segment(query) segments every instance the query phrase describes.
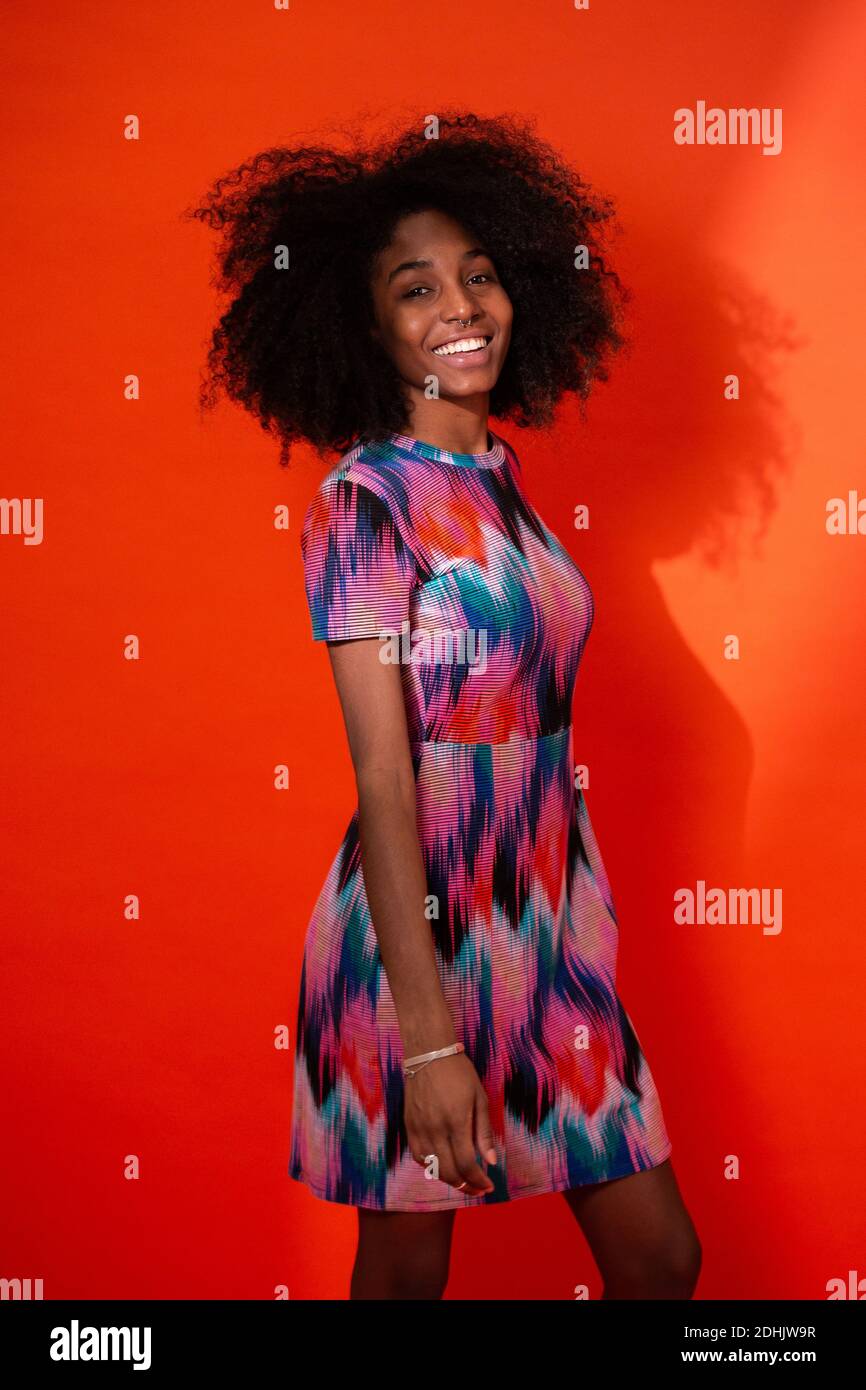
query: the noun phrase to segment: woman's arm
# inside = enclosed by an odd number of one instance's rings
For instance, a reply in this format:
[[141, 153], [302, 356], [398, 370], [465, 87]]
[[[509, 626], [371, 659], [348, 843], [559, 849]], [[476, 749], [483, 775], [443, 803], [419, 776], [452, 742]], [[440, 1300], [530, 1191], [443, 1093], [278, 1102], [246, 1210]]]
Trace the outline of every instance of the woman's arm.
[[[358, 788], [361, 864], [370, 912], [397, 1015], [404, 1057], [447, 1046], [456, 1040], [454, 1025], [441, 987], [430, 924], [424, 913], [427, 885], [416, 820], [416, 792], [399, 665], [379, 661], [379, 638], [327, 643], [342, 709]], [[476, 1151], [495, 1163], [486, 1094], [472, 1062], [463, 1054], [434, 1061], [405, 1081], [405, 1121], [413, 1155], [437, 1154], [440, 1179], [456, 1185], [465, 1180], [467, 1196], [491, 1191], [493, 1186], [475, 1159]]]

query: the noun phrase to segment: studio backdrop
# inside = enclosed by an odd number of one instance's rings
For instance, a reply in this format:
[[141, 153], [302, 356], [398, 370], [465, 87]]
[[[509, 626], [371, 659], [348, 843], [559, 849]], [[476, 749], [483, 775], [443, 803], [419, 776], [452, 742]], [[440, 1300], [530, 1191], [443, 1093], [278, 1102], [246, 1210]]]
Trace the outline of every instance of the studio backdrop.
[[[629, 292], [626, 347], [584, 405], [566, 399], [546, 432], [493, 423], [519, 452], [528, 493], [590, 583], [597, 608], [572, 711], [575, 754], [618, 911], [618, 988], [653, 1066], [679, 1181], [704, 1244], [699, 1298], [857, 1298], [864, 1260], [862, 1046], [866, 513], [861, 340], [864, 311], [863, 10], [854, 3], [550, 0], [409, 6], [396, 0], [116, 4], [85, 0], [73, 7], [7, 6], [3, 19], [4, 241], [2, 534], [4, 1097], [2, 1278], [41, 1280], [44, 1298], [344, 1298], [357, 1230], [351, 1208], [321, 1201], [288, 1174], [297, 999], [303, 942], [313, 905], [355, 803], [354, 777], [326, 652], [311, 636], [300, 551], [301, 520], [334, 459], [299, 445], [281, 466], [277, 441], [228, 400], [204, 411], [198, 391], [218, 303], [212, 230], [184, 214], [222, 173], [266, 147], [372, 138], [399, 123], [432, 133], [442, 110], [520, 117], [616, 206], [610, 260]], [[601, 1286], [586, 1243], [554, 1194], [460, 1213], [449, 1298], [568, 1299]]]

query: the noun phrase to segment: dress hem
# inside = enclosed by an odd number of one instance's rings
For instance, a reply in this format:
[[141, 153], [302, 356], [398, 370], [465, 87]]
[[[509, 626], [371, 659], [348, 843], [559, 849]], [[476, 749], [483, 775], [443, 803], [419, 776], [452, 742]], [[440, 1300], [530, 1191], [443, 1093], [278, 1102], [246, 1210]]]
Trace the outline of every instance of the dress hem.
[[650, 1170], [661, 1165], [670, 1157], [674, 1146], [670, 1141], [661, 1156], [642, 1167], [626, 1167], [594, 1182], [579, 1183], [568, 1179], [557, 1184], [529, 1185], [511, 1190], [505, 1196], [497, 1197], [493, 1194], [483, 1197], [446, 1198], [442, 1200], [422, 1203], [394, 1203], [386, 1205], [370, 1202], [349, 1200], [328, 1195], [302, 1175], [302, 1171], [288, 1170], [288, 1176], [307, 1187], [316, 1198], [335, 1204], [381, 1211], [422, 1212], [468, 1209], [472, 1207], [484, 1207], [503, 1205], [510, 1201], [538, 1195], [552, 1194], [610, 1181]]

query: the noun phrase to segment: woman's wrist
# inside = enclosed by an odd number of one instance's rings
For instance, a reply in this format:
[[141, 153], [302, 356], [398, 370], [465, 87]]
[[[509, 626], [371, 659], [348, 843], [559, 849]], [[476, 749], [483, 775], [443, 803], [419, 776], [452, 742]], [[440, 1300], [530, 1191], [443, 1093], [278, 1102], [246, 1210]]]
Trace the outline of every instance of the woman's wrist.
[[411, 1057], [404, 1056], [402, 1067], [404, 1076], [409, 1077], [416, 1075], [418, 1071], [434, 1062], [466, 1052], [463, 1043], [458, 1041], [448, 1046], [437, 1050], [433, 1050]]
[[458, 1041], [453, 1021], [447, 1011], [437, 1011], [429, 1015], [420, 1017], [416, 1015], [400, 1029], [401, 1044], [404, 1056], [416, 1055], [449, 1046]]

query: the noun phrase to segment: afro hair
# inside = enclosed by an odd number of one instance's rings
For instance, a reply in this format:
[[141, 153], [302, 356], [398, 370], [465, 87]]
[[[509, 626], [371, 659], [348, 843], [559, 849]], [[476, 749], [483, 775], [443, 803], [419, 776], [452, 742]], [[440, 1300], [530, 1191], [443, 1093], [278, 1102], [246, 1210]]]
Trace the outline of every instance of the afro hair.
[[371, 334], [374, 319], [370, 282], [375, 258], [390, 242], [397, 222], [406, 214], [432, 208], [451, 216], [487, 246], [514, 310], [509, 352], [490, 398], [490, 415], [525, 427], [550, 425], [558, 402], [567, 391], [585, 400], [594, 378], [606, 379], [608, 354], [624, 345], [619, 316], [628, 293], [602, 256], [602, 235], [614, 209], [609, 198], [593, 193], [583, 179], [516, 117], [446, 113], [427, 126], [412, 127], [346, 151], [314, 145], [268, 148], [217, 180], [200, 203], [186, 212], [220, 234], [216, 289], [229, 300], [213, 330], [201, 387], [201, 406], [211, 408], [221, 391], [250, 411], [281, 442], [280, 463], [287, 463], [292, 442], [305, 440], [319, 451], [347, 452], [353, 441], [410, 432], [409, 407], [395, 367]]

